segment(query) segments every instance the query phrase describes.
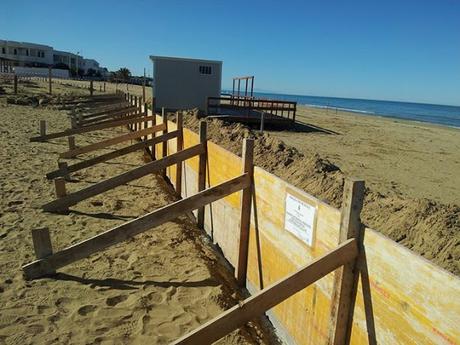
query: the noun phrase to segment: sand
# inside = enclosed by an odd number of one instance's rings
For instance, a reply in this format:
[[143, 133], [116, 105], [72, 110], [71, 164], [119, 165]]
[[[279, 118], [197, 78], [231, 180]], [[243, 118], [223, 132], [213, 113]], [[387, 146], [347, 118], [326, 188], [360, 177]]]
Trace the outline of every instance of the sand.
[[[7, 105], [0, 101], [1, 130], [0, 205], [0, 344], [140, 344], [166, 344], [200, 325], [236, 303], [241, 298], [232, 276], [222, 260], [211, 248], [207, 240], [190, 219], [183, 217], [151, 230], [126, 242], [61, 269], [55, 277], [28, 281], [23, 280], [21, 266], [34, 259], [30, 233], [33, 228], [49, 227], [54, 249], [60, 249], [156, 209], [175, 200], [169, 186], [155, 175], [145, 177], [76, 205], [68, 216], [41, 212], [40, 205], [55, 198], [53, 183], [45, 179], [45, 174], [57, 167], [57, 154], [67, 149], [66, 137], [46, 143], [29, 143], [28, 137], [38, 134], [38, 121], [45, 118], [53, 132], [68, 128], [68, 120], [64, 111], [43, 107]], [[93, 183], [118, 174], [142, 163], [142, 154], [135, 153], [76, 173], [67, 187], [69, 191], [76, 191]], [[275, 342], [256, 322], [232, 333], [219, 342], [223, 344], [250, 344]], [[76, 137], [77, 145], [83, 145], [114, 135], [113, 131], [107, 130]]]
[[[445, 203], [459, 204], [460, 198], [460, 129], [418, 122], [355, 114], [346, 112], [312, 108], [300, 107], [297, 118], [302, 124], [312, 125], [337, 133], [312, 132], [268, 131], [272, 136], [282, 139], [286, 144], [295, 147], [306, 156], [316, 153], [338, 166], [345, 174], [365, 179], [368, 186], [382, 193], [393, 192], [406, 197], [425, 198]], [[298, 130], [302, 130], [302, 126], [297, 126]]]
[[[255, 164], [337, 208], [341, 207], [344, 178], [351, 175], [366, 179], [367, 187], [362, 215], [362, 220], [365, 225], [381, 232], [454, 274], [460, 275], [460, 207], [455, 203], [448, 203], [451, 195], [444, 201], [427, 198], [410, 195], [401, 189], [395, 189], [401, 185], [393, 182], [398, 174], [405, 176], [403, 171], [393, 173], [398, 167], [385, 161], [385, 156], [381, 156], [379, 164], [384, 167], [387, 163], [387, 169], [380, 171], [380, 177], [372, 179], [373, 172], [365, 169], [374, 161], [379, 161], [375, 157], [380, 150], [373, 145], [378, 139], [377, 135], [367, 134], [372, 130], [357, 126], [354, 135], [334, 134], [307, 132], [280, 131], [261, 134], [240, 124], [230, 124], [217, 120], [208, 120], [208, 134], [211, 140], [237, 154], [241, 154], [241, 139], [250, 136], [255, 138]], [[407, 132], [407, 146], [401, 137], [401, 149], [393, 148], [393, 153], [386, 151], [388, 158], [395, 160], [404, 155], [405, 164], [411, 159], [416, 165], [417, 157], [410, 157], [411, 150], [401, 151], [410, 147], [409, 143], [416, 140], [418, 133], [413, 133], [408, 125], [404, 124], [397, 133]], [[459, 154], [455, 150], [459, 136], [453, 129], [440, 128], [440, 133], [446, 132], [453, 138], [448, 153], [456, 161]], [[356, 172], [363, 172], [358, 174], [341, 170], [341, 162], [347, 160], [347, 150], [354, 153]], [[192, 111], [185, 118], [186, 126], [197, 131], [199, 120]], [[422, 172], [413, 177], [412, 185], [422, 187], [430, 180]], [[381, 121], [380, 128], [390, 126], [391, 120], [377, 118], [362, 119], [370, 124]], [[428, 168], [436, 169], [436, 159], [443, 159], [438, 157], [424, 161]], [[340, 131], [346, 134], [353, 126], [353, 118]], [[324, 150], [333, 151], [335, 147], [336, 156], [341, 160], [325, 155]], [[451, 163], [451, 172], [443, 172], [458, 180], [454, 170], [455, 163]], [[303, 151], [286, 143], [302, 143]], [[448, 185], [445, 189], [446, 194], [455, 194], [455, 188], [450, 189]], [[436, 186], [423, 187], [427, 190], [436, 191]], [[413, 123], [416, 131], [422, 125]], [[336, 133], [341, 124], [336, 120]], [[417, 176], [425, 177], [417, 183]]]

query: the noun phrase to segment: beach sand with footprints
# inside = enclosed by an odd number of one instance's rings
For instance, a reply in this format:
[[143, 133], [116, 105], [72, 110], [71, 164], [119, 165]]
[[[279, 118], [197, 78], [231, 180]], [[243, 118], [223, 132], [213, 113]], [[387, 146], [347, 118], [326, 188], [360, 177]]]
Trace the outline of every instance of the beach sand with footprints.
[[[0, 209], [0, 344], [118, 344], [133, 343], [166, 344], [200, 325], [236, 303], [240, 299], [231, 274], [208, 244], [206, 239], [191, 220], [184, 216], [62, 269], [55, 277], [28, 281], [23, 279], [21, 266], [35, 259], [31, 236], [31, 229], [47, 227], [50, 231], [53, 249], [60, 249], [154, 210], [175, 200], [169, 186], [154, 174], [77, 204], [68, 215], [46, 213], [41, 210], [42, 204], [55, 199], [54, 183], [45, 178], [46, 173], [57, 168], [58, 154], [68, 149], [67, 138], [62, 138], [43, 143], [31, 143], [28, 138], [38, 134], [39, 120], [46, 119], [49, 132], [63, 130], [69, 127], [69, 120], [65, 111], [39, 106], [6, 105], [2, 101], [0, 109], [3, 125], [1, 129]], [[142, 153], [138, 152], [75, 173], [66, 185], [70, 193], [140, 165], [143, 161]], [[259, 326], [252, 324], [223, 338], [219, 344], [252, 344], [269, 342]], [[76, 145], [85, 145], [121, 133], [120, 129], [89, 133], [76, 137]], [[100, 149], [96, 154], [108, 152]]]

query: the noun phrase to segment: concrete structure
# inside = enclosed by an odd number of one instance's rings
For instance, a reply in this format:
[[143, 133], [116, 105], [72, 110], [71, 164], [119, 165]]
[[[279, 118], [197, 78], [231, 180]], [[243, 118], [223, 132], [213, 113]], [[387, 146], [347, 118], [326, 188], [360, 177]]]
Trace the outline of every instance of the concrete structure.
[[100, 73], [103, 77], [107, 75], [107, 69], [100, 67], [98, 62], [93, 59], [85, 59], [83, 56], [69, 52], [56, 50], [50, 46], [31, 43], [4, 40], [0, 40], [0, 72], [11, 72], [15, 66], [26, 67], [45, 67], [54, 66], [58, 64], [65, 64], [71, 70], [77, 71], [79, 68], [85, 73], [90, 69]]
[[171, 110], [183, 109], [198, 108], [202, 111], [206, 110], [207, 97], [220, 97], [221, 89], [222, 61], [218, 61], [158, 56], [149, 56], [153, 62], [153, 95], [155, 99], [156, 108], [164, 107]]
[[[16, 66], [17, 67], [13, 67], [13, 72], [18, 76], [27, 76], [42, 77], [46, 77], [46, 79], [49, 75], [49, 68], [32, 67], [28, 67]], [[68, 70], [62, 69], [52, 69], [51, 72], [53, 78], [68, 78], [70, 77], [69, 72]]]

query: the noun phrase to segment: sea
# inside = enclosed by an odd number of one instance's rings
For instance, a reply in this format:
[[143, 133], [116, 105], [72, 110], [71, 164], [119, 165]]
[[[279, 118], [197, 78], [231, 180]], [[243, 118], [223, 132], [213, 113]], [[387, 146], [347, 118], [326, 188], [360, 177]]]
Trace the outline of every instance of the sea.
[[296, 95], [272, 93], [254, 92], [254, 96], [260, 98], [294, 101], [299, 105], [328, 109], [347, 111], [359, 114], [372, 116], [373, 115], [399, 119], [419, 121], [452, 127], [460, 128], [460, 106], [443, 105], [407, 102], [343, 98]]

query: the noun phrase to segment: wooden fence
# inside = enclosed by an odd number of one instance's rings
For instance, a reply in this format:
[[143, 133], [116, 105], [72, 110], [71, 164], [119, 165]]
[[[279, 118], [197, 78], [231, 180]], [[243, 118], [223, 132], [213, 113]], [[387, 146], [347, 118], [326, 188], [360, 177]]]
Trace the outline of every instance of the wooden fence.
[[[325, 255], [334, 251], [347, 236], [346, 223], [351, 230], [361, 228], [361, 233], [355, 233], [356, 239], [362, 244], [356, 267], [352, 268], [346, 266], [334, 275], [327, 275], [271, 309], [268, 314], [281, 335], [290, 344], [336, 344], [348, 341], [353, 344], [459, 344], [460, 334], [460, 279], [374, 230], [357, 224], [351, 226], [350, 218], [345, 217], [344, 211], [353, 206], [348, 202], [343, 210], [336, 209], [256, 166], [254, 170], [253, 193], [250, 228], [246, 287], [256, 296], [272, 285], [281, 281]], [[206, 206], [204, 214], [204, 228], [238, 273], [240, 242], [241, 196], [236, 193]], [[206, 186], [212, 186], [220, 183], [243, 169], [242, 159], [212, 142], [207, 143], [207, 170]], [[187, 197], [197, 192], [195, 181], [199, 168], [198, 158], [194, 158], [182, 164], [182, 197]], [[292, 230], [292, 205], [312, 213], [311, 238]], [[339, 304], [341, 292], [347, 290], [356, 293], [356, 299], [347, 307], [352, 317], [338, 321], [337, 316], [340, 311], [345, 312], [346, 306]], [[191, 146], [199, 141], [198, 135], [184, 128], [184, 146]], [[168, 167], [168, 176], [175, 184], [175, 166]], [[170, 142], [168, 148], [169, 154], [176, 152], [174, 143]], [[351, 324], [342, 329], [345, 320], [352, 320]], [[169, 122], [168, 128], [174, 130], [174, 123]], [[347, 286], [342, 282], [353, 282], [353, 286]], [[161, 152], [157, 148], [156, 156], [161, 157]], [[240, 305], [245, 306], [247, 301], [241, 301]], [[356, 187], [348, 188], [349, 194]]]
[[[235, 270], [235, 277], [241, 286], [246, 286], [253, 295], [195, 330], [191, 329], [174, 344], [206, 344], [216, 340], [266, 311], [282, 337], [291, 344], [457, 344], [460, 337], [460, 279], [441, 269], [375, 231], [365, 227], [359, 220], [365, 183], [357, 180], [346, 180], [342, 210], [336, 209], [252, 164], [253, 141], [245, 140], [242, 158], [207, 140], [205, 122], [201, 122], [199, 135], [183, 127], [180, 113], [175, 122], [167, 120], [166, 114], [154, 115], [138, 100], [127, 97], [128, 102], [139, 108], [136, 112], [142, 120], [126, 123], [134, 133], [143, 133], [136, 137], [144, 143], [135, 148], [144, 148], [147, 141], [153, 140], [151, 156], [157, 160], [71, 194], [66, 194], [64, 177], [72, 171], [72, 166], [61, 166], [56, 181], [57, 199], [44, 205], [46, 211], [62, 211], [80, 201], [152, 172], [163, 172], [174, 185], [181, 200], [64, 249], [53, 252], [49, 234], [46, 230], [35, 230], [32, 234], [37, 259], [23, 267], [26, 277], [34, 278], [53, 273], [58, 269], [170, 220], [185, 212], [194, 210], [198, 225], [206, 231]], [[77, 125], [63, 133], [79, 134], [71, 131], [85, 128], [84, 122], [73, 123]], [[122, 118], [114, 115], [112, 124], [127, 120]], [[40, 139], [47, 135], [42, 128]], [[133, 150], [132, 144], [123, 150]], [[93, 123], [85, 127], [101, 126]]]

